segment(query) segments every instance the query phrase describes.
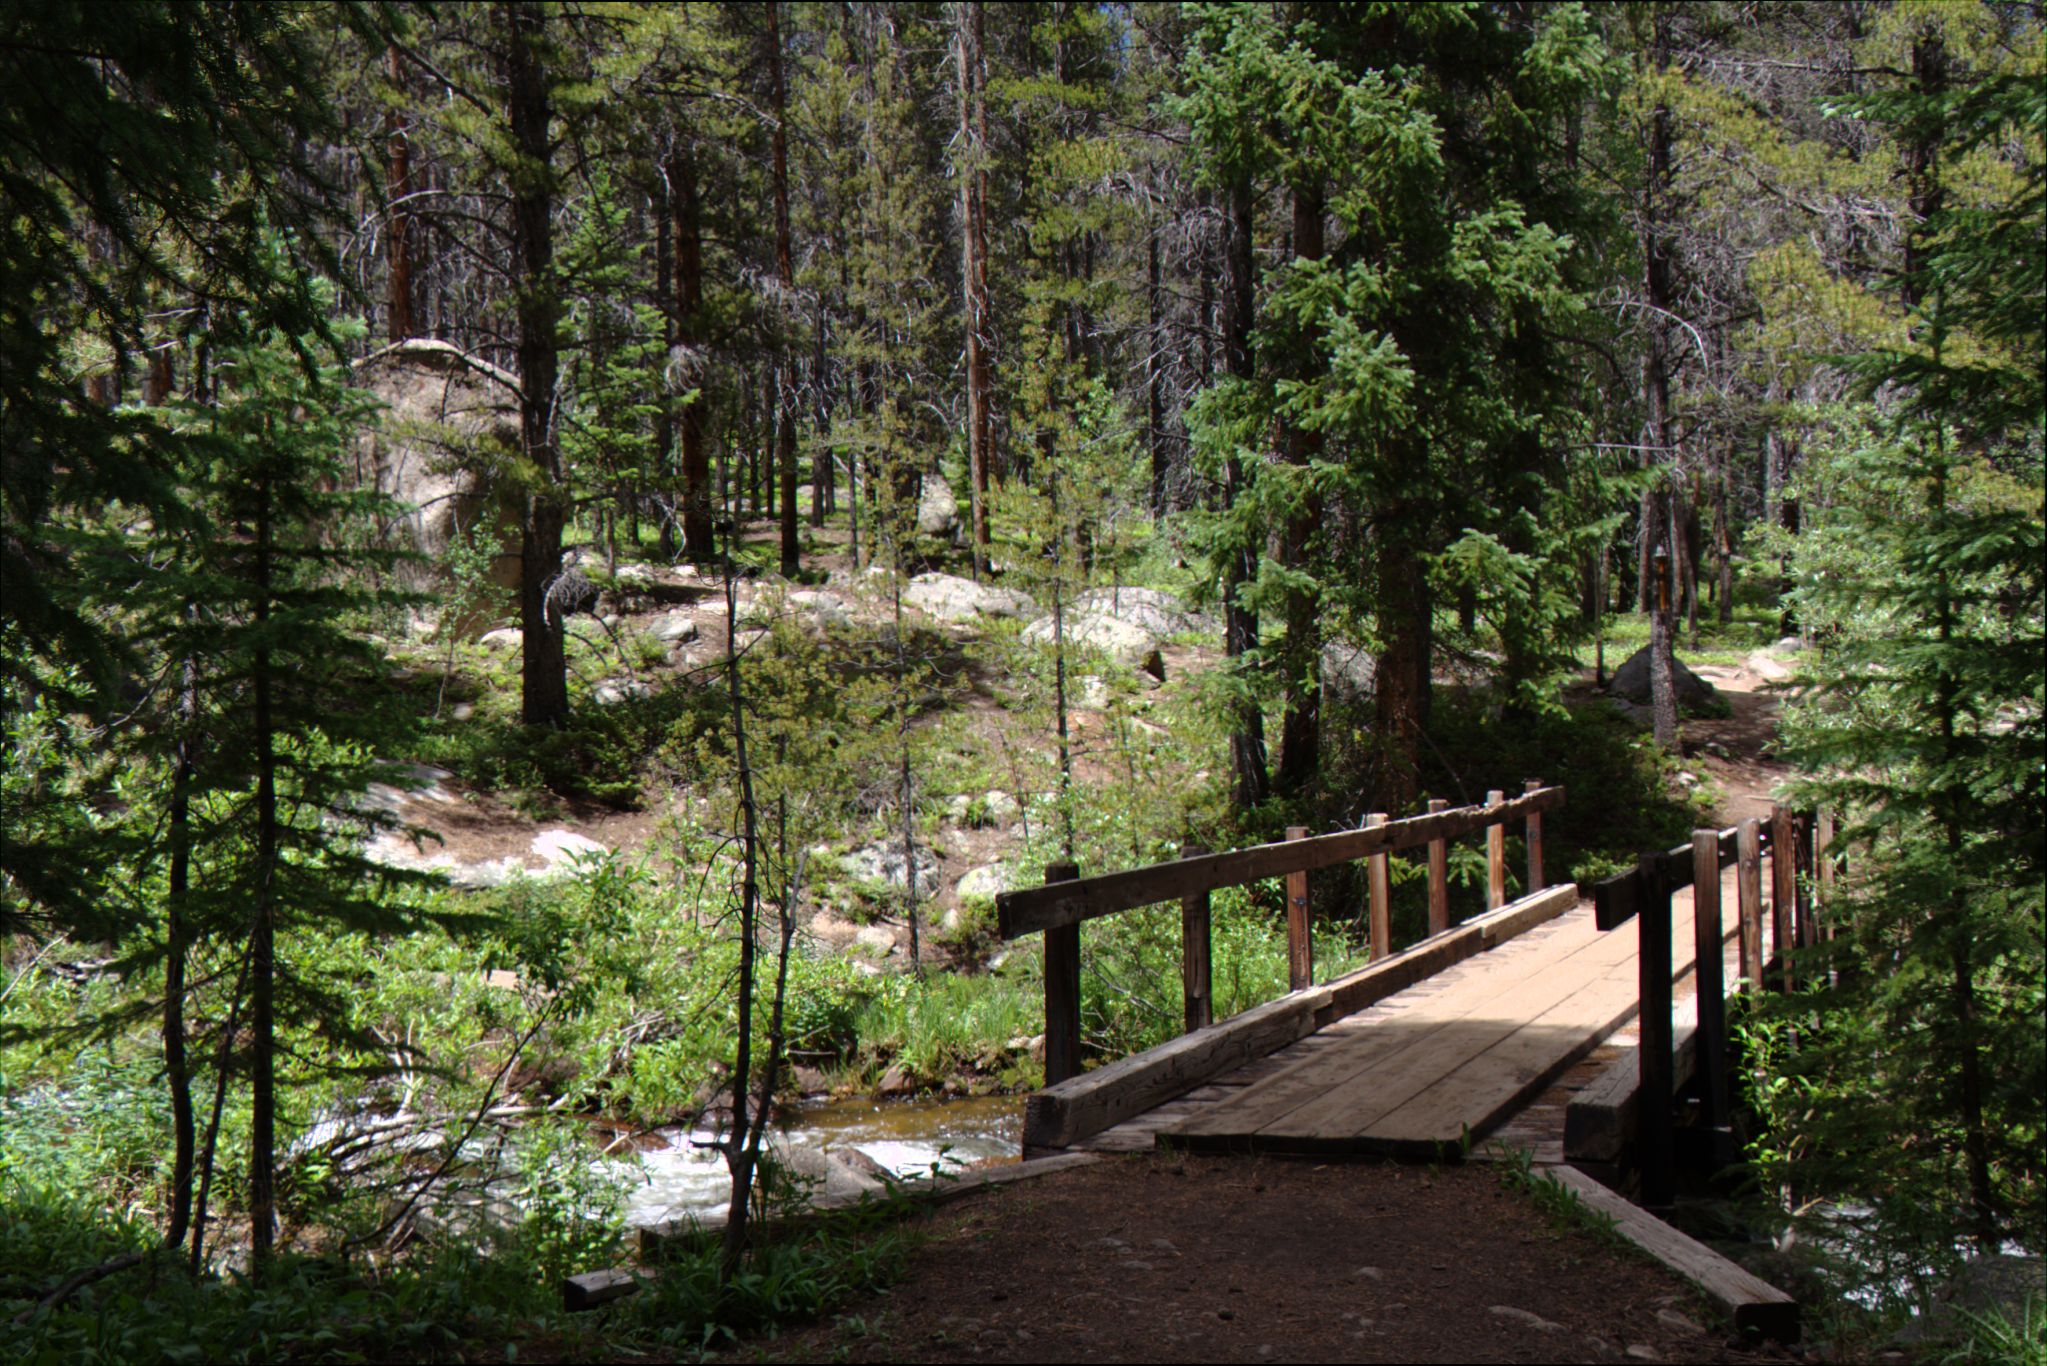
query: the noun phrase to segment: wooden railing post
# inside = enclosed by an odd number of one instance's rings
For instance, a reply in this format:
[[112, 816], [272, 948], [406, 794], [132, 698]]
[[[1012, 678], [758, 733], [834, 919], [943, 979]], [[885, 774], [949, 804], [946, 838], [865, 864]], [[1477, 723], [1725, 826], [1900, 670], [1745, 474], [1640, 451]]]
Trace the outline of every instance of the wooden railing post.
[[1739, 822], [1737, 837], [1738, 859], [1737, 888], [1737, 909], [1740, 927], [1740, 971], [1747, 990], [1753, 992], [1761, 987], [1763, 973], [1760, 823], [1752, 816]]
[[1652, 1210], [1668, 1209], [1674, 1201], [1672, 1088], [1673, 1058], [1671, 900], [1660, 855], [1643, 855], [1638, 866], [1639, 988], [1640, 1162], [1643, 1206]]
[[[1437, 838], [1428, 841], [1428, 933], [1434, 935], [1446, 931], [1449, 927], [1447, 838]], [[1430, 814], [1446, 811], [1449, 805], [1446, 799], [1431, 799], [1426, 806]]]
[[[1183, 992], [1186, 1032], [1192, 1032], [1212, 1024], [1212, 968], [1210, 892], [1202, 891], [1183, 897], [1181, 905], [1183, 953]], [[1194, 857], [1208, 852], [1203, 846], [1189, 845], [1183, 852], [1183, 857]]]
[[[1390, 856], [1384, 852], [1370, 856], [1368, 860], [1369, 921], [1371, 944], [1371, 957], [1375, 962], [1391, 954], [1390, 899]], [[1389, 817], [1384, 813], [1369, 813], [1364, 820], [1368, 828], [1384, 825]]]
[[[1077, 923], [1049, 928], [1044, 932], [1045, 1056], [1046, 1084], [1053, 1085], [1080, 1074], [1081, 1015], [1080, 1010], [1080, 927]], [[1046, 865], [1045, 882], [1052, 883], [1078, 879], [1078, 866], [1071, 862], [1057, 862]]]
[[1786, 992], [1796, 988], [1792, 960], [1793, 934], [1793, 909], [1796, 901], [1797, 871], [1797, 837], [1793, 812], [1780, 805], [1773, 805], [1771, 838], [1772, 904], [1771, 924], [1773, 947], [1781, 962], [1783, 986]]
[[[1486, 839], [1488, 870], [1487, 879], [1487, 910], [1496, 910], [1505, 904], [1505, 824], [1496, 822], [1486, 828]], [[1492, 790], [1487, 793], [1486, 804], [1489, 808], [1504, 803], [1504, 791]]]
[[1696, 1064], [1700, 1075], [1708, 1125], [1718, 1130], [1730, 1124], [1729, 1093], [1726, 1065], [1726, 1028], [1719, 831], [1707, 829], [1693, 832], [1693, 880], [1697, 1006]]
[[[1528, 814], [1525, 821], [1527, 880], [1523, 893], [1530, 894], [1542, 890], [1546, 885], [1544, 876], [1542, 838], [1542, 813], [1536, 810]], [[1524, 792], [1531, 795], [1541, 790], [1542, 782], [1538, 779], [1527, 779]]]
[[[1311, 932], [1309, 918], [1308, 873], [1304, 870], [1287, 874], [1285, 881], [1287, 908], [1289, 989], [1297, 991], [1312, 985], [1313, 968]], [[1307, 838], [1307, 827], [1293, 826], [1287, 828], [1286, 837], [1289, 841]]]

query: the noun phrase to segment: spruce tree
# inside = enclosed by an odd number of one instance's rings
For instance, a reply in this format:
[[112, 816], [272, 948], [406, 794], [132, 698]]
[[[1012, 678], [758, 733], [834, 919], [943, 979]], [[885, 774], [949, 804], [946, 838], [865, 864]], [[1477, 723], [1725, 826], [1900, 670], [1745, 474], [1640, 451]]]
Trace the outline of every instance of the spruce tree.
[[[1900, 283], [1910, 309], [1898, 341], [1852, 361], [1876, 408], [1864, 439], [1831, 472], [1833, 515], [1800, 543], [1794, 604], [1821, 648], [1804, 672], [1789, 731], [1801, 800], [1841, 812], [1851, 877], [1828, 915], [1840, 937], [1813, 953], [1838, 974], [1778, 1060], [1790, 1084], [1771, 1110], [1774, 1149], [1795, 1151], [1801, 1188], [1873, 1201], [1880, 1236], [1942, 1263], [1964, 1237], [1989, 1254], [2008, 1236], [2037, 1247], [2047, 1235], [2047, 1051], [2041, 1035], [2047, 792], [2047, 536], [2043, 536], [2043, 439], [2047, 439], [2047, 387], [2042, 386], [2047, 100], [2036, 74], [1995, 77], [1958, 92], [1941, 79], [1937, 31], [1922, 35], [1912, 87], [1845, 106], [1894, 130], [1907, 150], [1921, 209]], [[1946, 169], [1985, 157], [2005, 164], [2000, 194], [1951, 194]]]

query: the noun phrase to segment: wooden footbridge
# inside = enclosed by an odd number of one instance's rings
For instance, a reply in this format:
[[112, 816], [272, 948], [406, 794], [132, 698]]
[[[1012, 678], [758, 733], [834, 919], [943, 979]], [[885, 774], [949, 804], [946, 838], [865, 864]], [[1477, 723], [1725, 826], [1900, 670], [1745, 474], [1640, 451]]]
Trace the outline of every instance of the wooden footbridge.
[[[1435, 801], [1426, 815], [1311, 837], [1298, 827], [1282, 842], [1086, 878], [1071, 863], [1048, 866], [1044, 885], [1005, 893], [996, 902], [1002, 937], [1044, 934], [1047, 1087], [1026, 1101], [1024, 1156], [1170, 1146], [1207, 1152], [1449, 1160], [1519, 1147], [1622, 1221], [1640, 1242], [1690, 1244], [1672, 1261], [1747, 1326], [1782, 1337], [1796, 1332], [1793, 1303], [1606, 1190], [1637, 1172], [1640, 1204], [1655, 1212], [1672, 1205], [1679, 1091], [1690, 1092], [1692, 1150], [1732, 1157], [1725, 999], [1788, 978], [1791, 947], [1818, 937], [1810, 889], [1831, 880], [1830, 828], [1779, 808], [1769, 821], [1696, 832], [1689, 845], [1643, 856], [1636, 869], [1597, 885], [1590, 897], [1544, 878], [1542, 816], [1564, 802], [1564, 790], [1531, 781], [1522, 795], [1454, 809]], [[1082, 1071], [1080, 926], [1086, 920], [1172, 900], [1181, 906], [1185, 1033], [1160, 1047]], [[1221, 1022], [1211, 1019], [1209, 894], [1270, 877], [1286, 879], [1290, 993]], [[1323, 984], [1311, 980], [1310, 873], [1364, 860], [1372, 956], [1366, 965]], [[1414, 944], [1393, 945], [1389, 856], [1405, 849], [1427, 850], [1429, 931]], [[1449, 916], [1448, 843], [1472, 835], [1486, 840], [1487, 910], [1459, 925]], [[1506, 900], [1506, 832], [1523, 825], [1527, 893]]]

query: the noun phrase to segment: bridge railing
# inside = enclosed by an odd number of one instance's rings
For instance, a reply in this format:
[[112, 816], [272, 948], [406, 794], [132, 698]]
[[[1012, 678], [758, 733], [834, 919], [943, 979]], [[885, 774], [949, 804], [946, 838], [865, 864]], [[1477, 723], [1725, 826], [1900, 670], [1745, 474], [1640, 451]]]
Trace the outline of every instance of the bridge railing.
[[[1666, 1209], [1674, 1198], [1675, 1003], [1671, 967], [1673, 894], [1691, 886], [1694, 900], [1696, 1024], [1693, 1064], [1708, 1126], [1723, 1138], [1730, 1133], [1731, 1111], [1723, 957], [1722, 870], [1735, 865], [1741, 990], [1760, 991], [1773, 958], [1784, 990], [1796, 987], [1792, 949], [1817, 944], [1824, 933], [1818, 908], [1830, 896], [1838, 865], [1832, 850], [1834, 821], [1830, 813], [1800, 813], [1777, 805], [1766, 823], [1754, 817], [1722, 830], [1697, 829], [1689, 843], [1641, 856], [1635, 869], [1604, 880], [1594, 887], [1596, 924], [1607, 931], [1635, 919], [1639, 935], [1639, 1155], [1643, 1206]], [[1771, 892], [1766, 913], [1761, 862], [1768, 856]]]
[[1524, 822], [1528, 890], [1543, 889], [1542, 815], [1565, 801], [1564, 788], [1529, 780], [1524, 793], [1511, 799], [1496, 789], [1483, 804], [1452, 808], [1440, 800], [1430, 801], [1428, 814], [1397, 820], [1369, 814], [1364, 827], [1311, 837], [1303, 827], [1290, 828], [1287, 840], [1221, 853], [1193, 852], [1180, 860], [1083, 878], [1072, 862], [1047, 865], [1044, 885], [1002, 893], [997, 898], [998, 932], [1004, 940], [1044, 933], [1045, 1063], [1048, 1086], [1079, 1075], [1081, 1062], [1080, 925], [1088, 920], [1177, 899], [1182, 910], [1182, 969], [1185, 1029], [1190, 1032], [1212, 1024], [1210, 893], [1275, 877], [1285, 877], [1290, 991], [1312, 986], [1312, 935], [1308, 887], [1309, 872], [1367, 859], [1369, 924], [1374, 960], [1391, 953], [1390, 854], [1427, 845], [1429, 874], [1428, 921], [1430, 936], [1449, 930], [1448, 841], [1483, 831], [1487, 849], [1487, 910], [1506, 904], [1505, 828], [1513, 821]]

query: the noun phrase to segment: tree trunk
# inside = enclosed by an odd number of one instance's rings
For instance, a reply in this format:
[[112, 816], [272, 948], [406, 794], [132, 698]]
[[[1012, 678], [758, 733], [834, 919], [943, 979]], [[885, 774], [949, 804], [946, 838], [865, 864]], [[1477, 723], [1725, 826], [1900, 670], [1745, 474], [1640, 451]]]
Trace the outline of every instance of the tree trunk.
[[[1643, 214], [1644, 286], [1648, 313], [1643, 382], [1649, 413], [1649, 430], [1643, 460], [1653, 468], [1652, 478], [1643, 495], [1642, 591], [1651, 618], [1650, 659], [1651, 705], [1655, 741], [1666, 750], [1675, 751], [1679, 743], [1672, 659], [1670, 572], [1674, 542], [1667, 470], [1654, 470], [1654, 465], [1675, 465], [1669, 410], [1669, 382], [1666, 320], [1673, 301], [1671, 251], [1664, 219], [1671, 176], [1672, 118], [1668, 105], [1659, 101], [1652, 113]], [[1653, 21], [1652, 60], [1658, 73], [1668, 68], [1670, 52], [1670, 19], [1667, 7], [1658, 6]]]
[[522, 720], [527, 725], [560, 726], [568, 716], [564, 614], [548, 599], [559, 578], [566, 509], [553, 412], [558, 363], [556, 329], [558, 306], [553, 275], [551, 220], [553, 205], [549, 94], [538, 45], [545, 23], [544, 10], [531, 0], [505, 6], [507, 99], [512, 140], [526, 167], [514, 180], [512, 252], [515, 290], [522, 446], [536, 483], [526, 493], [521, 536]]
[[[1230, 735], [1235, 801], [1241, 811], [1262, 803], [1269, 794], [1263, 714], [1253, 692], [1245, 660], [1260, 644], [1256, 613], [1241, 601], [1241, 594], [1257, 572], [1257, 547], [1245, 536], [1229, 552], [1224, 574], [1225, 648], [1236, 694]], [[1255, 315], [1255, 259], [1253, 247], [1253, 202], [1250, 184], [1241, 182], [1232, 189], [1227, 267], [1229, 317], [1224, 356], [1229, 373], [1247, 381], [1253, 374], [1251, 339]], [[1223, 495], [1229, 507], [1246, 487], [1246, 476], [1234, 454], [1226, 461]]]
[[[702, 228], [696, 166], [692, 152], [684, 145], [670, 157], [667, 170], [675, 209], [675, 314], [677, 342], [685, 354], [685, 388], [700, 388], [705, 377], [704, 350]], [[713, 543], [712, 510], [714, 498], [702, 394], [680, 411], [679, 424], [682, 467], [682, 526], [684, 553], [695, 563], [710, 563], [718, 553]]]
[[794, 285], [786, 143], [786, 97], [779, 20], [780, 0], [771, 0], [767, 7], [767, 31], [773, 112], [772, 153], [777, 275], [783, 297], [780, 313], [785, 323], [778, 329], [777, 416], [777, 462], [780, 479], [780, 570], [785, 577], [794, 577], [801, 567], [797, 501], [797, 462], [795, 380], [796, 364], [787, 326], [794, 297]]
[[1147, 435], [1151, 471], [1151, 510], [1155, 523], [1164, 518], [1166, 512], [1168, 465], [1164, 436], [1165, 418], [1162, 318], [1162, 283], [1158, 224], [1154, 224], [1148, 238], [1147, 330], [1146, 335]]
[[[1319, 625], [1319, 595], [1310, 588], [1290, 588], [1285, 599], [1285, 634], [1281, 649], [1284, 706], [1280, 757], [1275, 785], [1282, 792], [1295, 795], [1310, 788], [1319, 769], [1321, 636]], [[1293, 245], [1295, 258], [1318, 262], [1324, 255], [1323, 193], [1320, 185], [1295, 187], [1293, 194]], [[1304, 573], [1310, 569], [1310, 546], [1323, 514], [1321, 498], [1306, 492], [1298, 500], [1281, 536], [1281, 559], [1289, 568]], [[1283, 457], [1304, 473], [1321, 448], [1320, 434], [1287, 425], [1282, 431]]]
[[[676, 430], [675, 395], [669, 392], [665, 372], [655, 424], [655, 478], [661, 515], [657, 553], [666, 561], [676, 557], [678, 510], [669, 491], [676, 487], [674, 456]], [[663, 364], [665, 371], [676, 344], [675, 319], [671, 304], [673, 269], [672, 244], [672, 196], [664, 175], [660, 201], [653, 206], [656, 225], [656, 296], [659, 301], [662, 324]]]
[[[720, 1284], [729, 1284], [737, 1273], [747, 1237], [757, 1146], [750, 1141], [750, 1127], [756, 1120], [750, 1111], [752, 1011], [756, 984], [756, 943], [759, 843], [753, 782], [747, 753], [744, 705], [740, 668], [741, 650], [728, 650], [726, 675], [740, 798], [742, 871], [739, 935], [739, 962], [736, 986], [737, 1039], [731, 1090], [734, 1116], [725, 1144], [730, 1180], [728, 1217], [721, 1244]], [[724, 577], [728, 634], [737, 633], [736, 594], [728, 540]]]
[[1419, 752], [1432, 707], [1431, 661], [1433, 600], [1426, 578], [1422, 548], [1414, 543], [1409, 510], [1397, 505], [1385, 509], [1374, 544], [1378, 578], [1376, 595], [1382, 648], [1374, 676], [1375, 730], [1380, 756], [1376, 806], [1398, 812], [1412, 805], [1420, 795]]
[[173, 1249], [183, 1243], [190, 1225], [193, 1191], [195, 1132], [184, 1012], [190, 936], [186, 916], [192, 846], [190, 815], [193, 757], [198, 707], [196, 668], [189, 657], [183, 664], [179, 714], [180, 737], [177, 743], [169, 821], [170, 860], [166, 904], [165, 1000], [162, 1027], [166, 1080], [172, 1104], [174, 1156], [170, 1187], [169, 1216], [162, 1246]]
[[964, 161], [959, 174], [970, 489], [970, 537], [973, 571], [977, 578], [987, 575], [990, 539], [988, 500], [992, 437], [992, 371], [987, 350], [989, 323], [985, 205], [987, 191], [982, 6], [965, 0], [955, 5], [959, 139]]
[[410, 151], [406, 116], [402, 111], [408, 96], [401, 53], [395, 44], [388, 48], [389, 73], [399, 105], [389, 116], [386, 239], [387, 279], [387, 330], [390, 341], [400, 341], [416, 335], [417, 325], [414, 309], [411, 242], [411, 210], [405, 201], [412, 191]]
[[[271, 1264], [275, 1229], [274, 1163], [275, 1155], [275, 1086], [274, 945], [279, 841], [271, 652], [266, 644], [258, 643], [253, 661], [254, 717], [257, 767], [256, 890], [251, 944], [252, 988], [250, 1183], [249, 1201], [252, 1273], [259, 1282], [267, 1276]], [[259, 642], [266, 638], [271, 604], [272, 549], [271, 496], [267, 473], [258, 489], [255, 616]]]

